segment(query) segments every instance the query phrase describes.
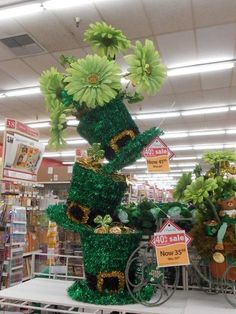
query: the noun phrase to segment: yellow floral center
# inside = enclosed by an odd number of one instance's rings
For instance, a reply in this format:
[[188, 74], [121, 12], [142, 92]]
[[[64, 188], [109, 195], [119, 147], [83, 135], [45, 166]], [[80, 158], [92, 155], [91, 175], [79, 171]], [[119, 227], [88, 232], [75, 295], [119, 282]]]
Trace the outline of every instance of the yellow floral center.
[[90, 75], [89, 74], [87, 81], [88, 79], [88, 83], [92, 84], [96, 84], [98, 81], [98, 75], [94, 73]]
[[145, 64], [144, 70], [146, 74], [150, 75], [151, 73], [151, 68], [149, 64]]

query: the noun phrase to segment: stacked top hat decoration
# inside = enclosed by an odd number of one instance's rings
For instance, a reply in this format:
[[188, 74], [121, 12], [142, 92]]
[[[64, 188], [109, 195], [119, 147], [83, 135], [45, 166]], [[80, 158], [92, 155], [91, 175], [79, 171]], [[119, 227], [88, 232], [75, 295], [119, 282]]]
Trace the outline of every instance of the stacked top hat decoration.
[[[69, 190], [67, 203], [50, 206], [47, 210], [50, 219], [63, 227], [80, 233], [84, 260], [86, 279], [75, 282], [69, 289], [68, 293], [73, 299], [91, 303], [106, 304], [124, 304], [134, 302], [125, 289], [125, 278], [124, 273], [127, 261], [131, 253], [137, 248], [142, 235], [141, 230], [135, 230], [113, 222], [116, 208], [121, 202], [127, 187], [125, 177], [118, 172], [124, 167], [131, 164], [140, 158], [142, 149], [150, 143], [153, 138], [162, 134], [161, 130], [154, 128], [141, 133], [126, 107], [125, 102], [131, 104], [144, 99], [144, 95], [154, 94], [158, 92], [166, 76], [166, 69], [161, 63], [159, 55], [152, 41], [146, 40], [144, 44], [138, 41], [134, 45], [124, 36], [122, 32], [103, 22], [99, 22], [90, 25], [84, 36], [84, 40], [91, 45], [94, 54], [78, 59], [72, 56], [60, 56], [60, 63], [65, 69], [64, 73], [59, 73], [55, 67], [43, 72], [40, 79], [41, 90], [45, 99], [46, 106], [50, 114], [51, 128], [50, 147], [57, 150], [64, 146], [67, 124], [67, 117], [73, 115], [80, 121], [76, 131], [91, 145], [86, 156], [78, 158], [74, 166]], [[127, 72], [122, 74], [121, 68], [116, 61], [118, 54], [122, 54], [126, 51], [131, 53], [123, 57], [128, 66]], [[150, 287], [145, 287], [142, 293], [146, 298], [150, 298], [152, 293]], [[109, 162], [103, 163], [104, 156]], [[122, 85], [124, 79], [128, 84]]]

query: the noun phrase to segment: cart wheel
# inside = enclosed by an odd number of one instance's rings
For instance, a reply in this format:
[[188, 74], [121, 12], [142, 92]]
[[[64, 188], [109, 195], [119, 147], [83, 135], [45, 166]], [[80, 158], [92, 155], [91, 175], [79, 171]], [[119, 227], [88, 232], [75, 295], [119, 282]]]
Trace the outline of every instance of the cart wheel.
[[142, 304], [146, 306], [154, 306], [162, 304], [168, 300], [173, 294], [179, 281], [179, 267], [171, 267], [159, 268], [157, 265], [155, 249], [147, 244], [143, 244], [133, 252], [129, 259], [127, 263], [125, 274], [126, 274], [126, 282], [127, 288], [130, 294], [135, 301]]
[[223, 287], [224, 295], [229, 304], [233, 306], [234, 307], [236, 307], [236, 263], [232, 263], [234, 264], [229, 265], [226, 270], [224, 274], [223, 281]]

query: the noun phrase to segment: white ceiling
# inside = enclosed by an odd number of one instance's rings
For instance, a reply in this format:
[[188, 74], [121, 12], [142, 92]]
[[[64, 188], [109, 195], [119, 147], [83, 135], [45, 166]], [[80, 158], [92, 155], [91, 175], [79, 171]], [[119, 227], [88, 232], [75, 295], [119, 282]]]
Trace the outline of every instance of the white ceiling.
[[[0, 91], [4, 91], [38, 85], [38, 79], [41, 72], [51, 66], [55, 66], [60, 69], [57, 59], [62, 53], [82, 57], [87, 53], [88, 49], [83, 41], [83, 33], [91, 22], [103, 20], [122, 30], [131, 40], [150, 38], [154, 40], [162, 58], [167, 67], [174, 67], [183, 65], [232, 59], [236, 58], [236, 1], [230, 0], [94, 0], [68, 9], [48, 11], [20, 17], [14, 19], [0, 20], [0, 38], [23, 33], [28, 33], [46, 50], [42, 53], [32, 56], [16, 58], [12, 52], [0, 43]], [[175, 110], [183, 110], [202, 107], [236, 104], [236, 68], [215, 72], [172, 77], [167, 79], [159, 94], [153, 97], [146, 97], [142, 103], [129, 105], [129, 109], [133, 113]], [[138, 122], [141, 130], [160, 125], [166, 131], [185, 131], [228, 128], [236, 127], [236, 110], [232, 112], [185, 117], [145, 120]], [[7, 117], [15, 118], [21, 121], [31, 121], [48, 119], [48, 114], [45, 110], [43, 99], [40, 95], [33, 95], [0, 99], [0, 123]], [[192, 137], [165, 140], [171, 146], [210, 143], [236, 143], [235, 135], [216, 135], [218, 136]], [[177, 151], [176, 156], [199, 156], [199, 151]], [[14, 3], [20, 3], [25, 1], [0, 0], [0, 6]], [[74, 16], [78, 16], [82, 19], [79, 28], [75, 27]], [[49, 130], [40, 129], [42, 139], [48, 138]], [[68, 136], [75, 137], [77, 133], [73, 130], [68, 132]], [[65, 149], [72, 150], [76, 146], [69, 146]]]

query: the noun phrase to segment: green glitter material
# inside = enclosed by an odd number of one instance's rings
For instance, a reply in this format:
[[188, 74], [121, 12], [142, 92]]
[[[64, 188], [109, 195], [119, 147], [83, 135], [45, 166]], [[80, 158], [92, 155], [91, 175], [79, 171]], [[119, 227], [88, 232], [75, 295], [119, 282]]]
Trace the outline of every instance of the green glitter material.
[[[93, 290], [89, 289], [86, 283], [86, 281], [82, 280], [75, 282], [68, 290], [68, 294], [73, 300], [89, 303], [95, 304], [110, 305], [118, 305], [131, 304], [136, 303], [136, 302], [126, 290], [123, 290], [117, 293], [113, 294], [107, 294], [103, 293], [103, 294]], [[152, 287], [145, 287], [145, 288], [142, 292], [141, 290], [142, 299], [145, 300], [150, 300], [153, 295], [153, 291], [154, 292]]]
[[79, 134], [87, 140], [91, 145], [94, 143], [101, 143], [102, 148], [106, 151], [110, 141], [112, 138], [121, 132], [128, 129], [134, 130], [135, 133], [139, 133], [138, 127], [136, 125], [131, 116], [120, 97], [117, 97], [105, 106], [96, 108], [86, 113], [81, 117], [80, 122], [77, 128]]
[[120, 271], [124, 272], [128, 260], [133, 251], [137, 248], [141, 239], [141, 233], [121, 234], [94, 234], [96, 233], [86, 234], [82, 233], [81, 236], [83, 254], [84, 262], [85, 272], [91, 274], [96, 275], [101, 272]]
[[119, 170], [128, 165], [134, 162], [141, 157], [141, 153], [142, 149], [150, 143], [152, 139], [163, 134], [163, 133], [160, 129], [152, 128], [138, 135], [133, 139], [129, 141], [129, 143], [118, 152], [115, 154], [115, 158], [103, 167], [104, 172], [108, 173], [112, 173]]
[[47, 214], [50, 220], [56, 222], [57, 224], [58, 225], [68, 230], [81, 233], [88, 233], [93, 232], [93, 229], [90, 227], [86, 225], [81, 224], [77, 224], [71, 221], [66, 214], [66, 205], [64, 204], [57, 204], [55, 205], [50, 205], [47, 209]]
[[96, 170], [89, 169], [82, 167], [79, 163], [75, 163], [73, 169], [73, 173], [69, 190], [68, 196], [68, 200], [71, 201], [77, 202], [82, 205], [88, 207], [91, 211], [89, 219], [89, 224], [93, 223], [93, 219], [98, 215], [102, 215], [109, 214], [113, 216], [114, 211], [120, 203], [126, 189], [127, 185], [125, 181], [120, 180], [116, 176], [104, 174], [101, 170], [94, 171]]

